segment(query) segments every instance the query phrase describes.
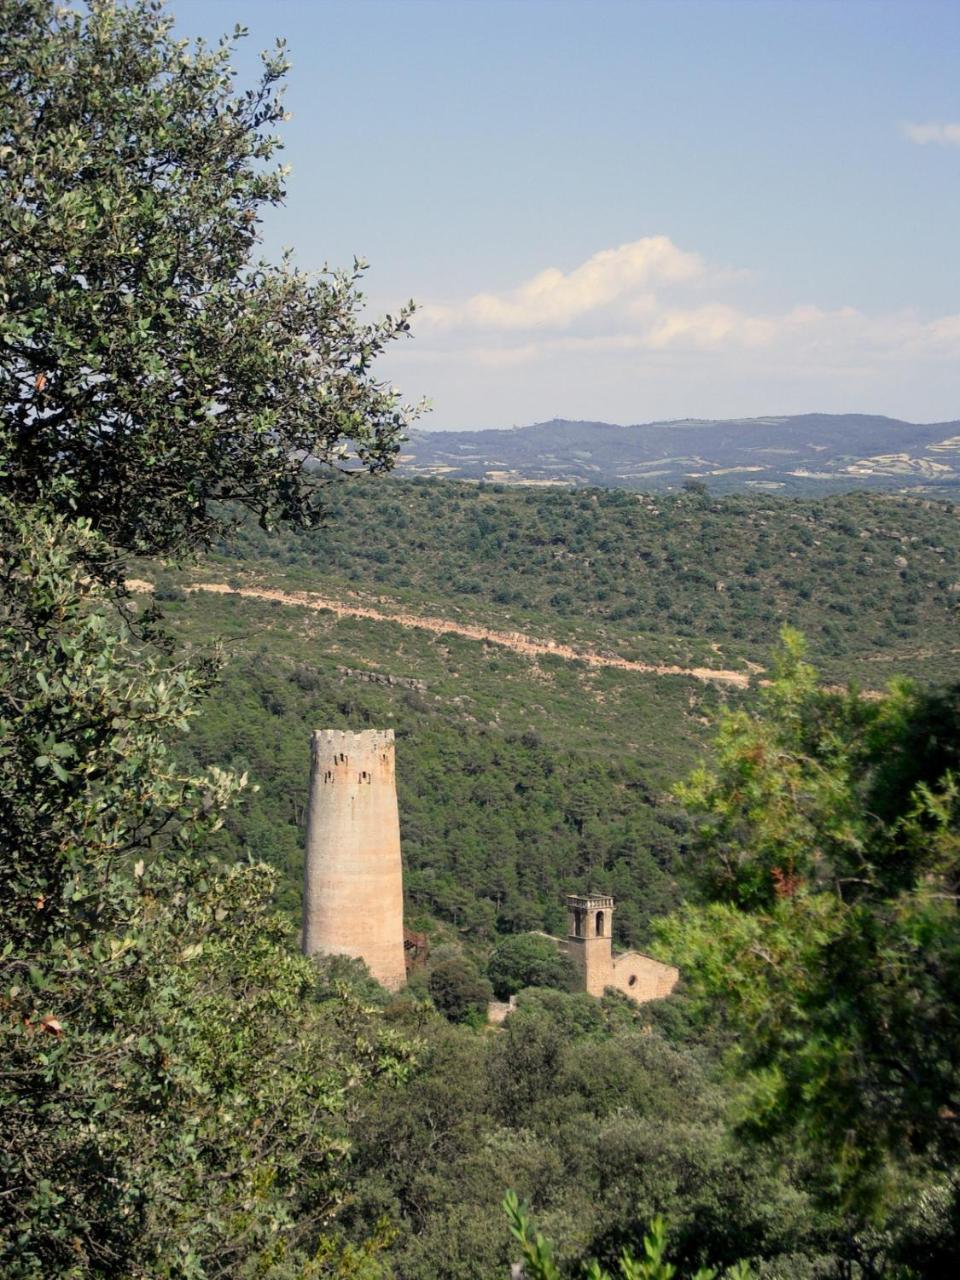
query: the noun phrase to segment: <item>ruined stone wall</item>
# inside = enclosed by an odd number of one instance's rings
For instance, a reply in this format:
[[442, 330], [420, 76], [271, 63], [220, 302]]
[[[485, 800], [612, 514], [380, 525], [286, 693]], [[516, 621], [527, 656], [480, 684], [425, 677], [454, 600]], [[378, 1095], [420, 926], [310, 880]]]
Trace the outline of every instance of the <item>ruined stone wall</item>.
[[353, 669], [343, 666], [337, 666], [337, 672], [344, 678], [393, 687], [400, 687], [424, 692], [428, 688], [426, 681], [418, 678], [399, 676], [392, 674], [365, 670]]
[[611, 985], [639, 1003], [663, 998], [671, 994], [679, 979], [679, 970], [673, 966], [662, 963], [641, 953], [627, 952], [613, 958], [613, 973]]
[[307, 825], [302, 949], [307, 954], [343, 954], [363, 959], [374, 977], [387, 988], [395, 991], [405, 982], [402, 871], [395, 777], [393, 730], [348, 731], [318, 730], [312, 735], [312, 763]]

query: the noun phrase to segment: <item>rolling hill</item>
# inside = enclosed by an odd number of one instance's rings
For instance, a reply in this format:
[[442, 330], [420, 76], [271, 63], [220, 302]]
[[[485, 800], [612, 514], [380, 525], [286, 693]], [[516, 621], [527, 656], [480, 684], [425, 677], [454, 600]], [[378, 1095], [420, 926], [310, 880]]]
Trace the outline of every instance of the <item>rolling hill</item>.
[[916, 424], [882, 416], [809, 414], [796, 416], [717, 420], [684, 420], [623, 426], [600, 422], [556, 420], [510, 430], [412, 431], [398, 469], [398, 474], [547, 485], [608, 485], [644, 490], [672, 489], [697, 479], [719, 492], [754, 488], [789, 493], [825, 493], [854, 488], [904, 489], [952, 486], [960, 483], [960, 421]]
[[218, 837], [227, 857], [264, 857], [283, 871], [282, 905], [298, 918], [310, 730], [317, 727], [394, 726], [398, 739], [398, 773], [410, 919], [416, 928], [454, 930], [469, 946], [516, 929], [561, 927], [560, 896], [588, 885], [618, 898], [618, 942], [645, 946], [649, 919], [690, 893], [692, 882], [685, 818], [668, 793], [704, 750], [719, 707], [753, 703], [783, 622], [801, 627], [825, 679], [879, 687], [895, 674], [936, 682], [955, 678], [960, 589], [960, 520], [952, 503], [883, 493], [785, 500], [763, 494], [640, 494], [601, 488], [575, 490], [357, 477], [328, 490], [329, 524], [309, 534], [266, 534], [250, 523], [208, 560], [187, 572], [144, 563], [136, 575], [155, 583], [171, 629], [198, 655], [220, 638], [226, 660], [222, 683], [181, 747], [194, 761], [246, 769], [257, 786]]

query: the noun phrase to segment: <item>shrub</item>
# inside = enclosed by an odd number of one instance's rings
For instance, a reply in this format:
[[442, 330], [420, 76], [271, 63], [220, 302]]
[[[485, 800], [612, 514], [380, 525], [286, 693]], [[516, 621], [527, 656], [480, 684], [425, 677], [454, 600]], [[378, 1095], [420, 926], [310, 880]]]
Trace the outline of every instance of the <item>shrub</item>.
[[517, 934], [503, 940], [492, 953], [487, 971], [495, 993], [502, 1000], [527, 987], [548, 987], [566, 991], [574, 990], [575, 983], [575, 969], [572, 961], [551, 939], [535, 934]]
[[492, 993], [490, 984], [469, 961], [459, 956], [438, 962], [428, 978], [428, 990], [438, 1010], [452, 1022], [470, 1022], [484, 1019]]

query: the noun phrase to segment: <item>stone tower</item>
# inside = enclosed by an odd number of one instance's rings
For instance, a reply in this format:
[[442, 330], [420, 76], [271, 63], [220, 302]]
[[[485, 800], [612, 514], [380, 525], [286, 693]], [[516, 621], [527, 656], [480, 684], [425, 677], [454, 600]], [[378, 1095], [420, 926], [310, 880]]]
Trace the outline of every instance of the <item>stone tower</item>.
[[566, 900], [568, 912], [568, 934], [564, 946], [582, 974], [584, 992], [594, 996], [602, 996], [606, 987], [614, 985], [614, 969], [612, 951], [612, 930], [613, 898], [605, 895], [567, 895]]
[[384, 986], [395, 991], [405, 982], [402, 873], [398, 810], [395, 781], [393, 729], [361, 731], [319, 730], [312, 735], [312, 766], [307, 820], [302, 950], [307, 954], [342, 954], [364, 959], [372, 975]]

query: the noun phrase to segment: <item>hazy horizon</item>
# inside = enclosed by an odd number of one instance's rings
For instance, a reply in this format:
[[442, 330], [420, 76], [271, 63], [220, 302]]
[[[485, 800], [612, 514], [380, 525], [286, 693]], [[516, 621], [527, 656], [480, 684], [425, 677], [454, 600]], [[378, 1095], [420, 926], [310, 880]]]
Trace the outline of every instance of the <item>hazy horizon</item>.
[[671, 418], [639, 419], [628, 421], [615, 421], [608, 419], [573, 417], [569, 415], [557, 414], [524, 422], [507, 424], [483, 423], [453, 427], [439, 427], [431, 421], [432, 415], [417, 422], [413, 429], [427, 431], [472, 432], [489, 430], [504, 431], [518, 431], [530, 427], [547, 425], [552, 422], [620, 427], [674, 426], [688, 423], [692, 424], [757, 423], [783, 422], [790, 419], [808, 417], [870, 417], [917, 426], [954, 425], [960, 418], [941, 418], [919, 419], [902, 418], [880, 413], [861, 413], [856, 410], [840, 413], [823, 410], [810, 410], [787, 414], [765, 413], [731, 415], [727, 417], [683, 415]]

